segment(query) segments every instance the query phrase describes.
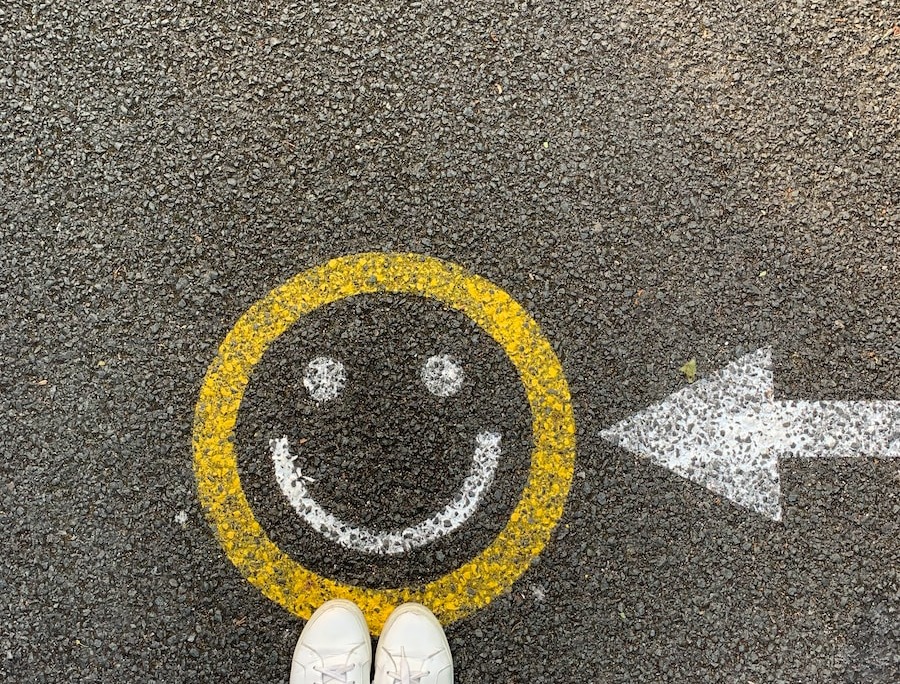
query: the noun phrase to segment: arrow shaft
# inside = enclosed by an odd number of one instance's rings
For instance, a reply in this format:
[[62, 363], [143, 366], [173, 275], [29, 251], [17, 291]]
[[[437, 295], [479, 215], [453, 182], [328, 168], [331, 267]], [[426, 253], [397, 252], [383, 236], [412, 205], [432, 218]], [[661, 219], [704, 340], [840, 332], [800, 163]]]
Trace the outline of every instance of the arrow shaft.
[[808, 458], [882, 457], [900, 457], [900, 401], [778, 401], [774, 405], [767, 431], [780, 456]]

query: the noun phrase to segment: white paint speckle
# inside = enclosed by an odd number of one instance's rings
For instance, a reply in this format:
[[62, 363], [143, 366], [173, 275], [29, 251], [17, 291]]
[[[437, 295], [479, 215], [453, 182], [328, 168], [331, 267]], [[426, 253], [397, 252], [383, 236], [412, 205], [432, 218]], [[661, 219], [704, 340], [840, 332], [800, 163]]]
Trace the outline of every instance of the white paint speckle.
[[462, 368], [450, 355], [436, 355], [428, 358], [423, 366], [421, 373], [422, 380], [429, 392], [435, 396], [447, 397], [457, 394], [461, 388], [464, 380], [464, 373]]
[[501, 434], [481, 431], [476, 437], [476, 446], [472, 466], [468, 475], [451, 502], [439, 511], [416, 525], [398, 530], [374, 530], [356, 526], [340, 519], [324, 509], [312, 496], [307, 487], [308, 477], [301, 474], [297, 455], [291, 455], [287, 437], [270, 440], [269, 444], [275, 470], [275, 476], [281, 490], [299, 516], [310, 526], [328, 539], [345, 547], [362, 553], [395, 555], [423, 546], [454, 531], [467, 521], [478, 508], [483, 494], [492, 484], [501, 453]]
[[323, 402], [335, 399], [339, 394], [346, 384], [346, 374], [344, 366], [340, 361], [327, 357], [316, 357], [309, 362], [305, 370], [303, 382], [312, 399], [317, 402]]
[[188, 518], [187, 512], [181, 509], [174, 517], [175, 522], [182, 526], [186, 526]]

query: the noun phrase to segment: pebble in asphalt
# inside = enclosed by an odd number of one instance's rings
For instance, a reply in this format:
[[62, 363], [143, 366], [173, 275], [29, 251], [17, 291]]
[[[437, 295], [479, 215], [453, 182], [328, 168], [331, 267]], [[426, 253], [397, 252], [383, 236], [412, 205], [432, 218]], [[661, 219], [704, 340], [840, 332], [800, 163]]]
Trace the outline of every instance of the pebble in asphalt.
[[[900, 347], [898, 16], [890, 2], [764, 4], [563, 2], [420, 3], [162, 2], [26, 3], [10, 0], [0, 8], [0, 531], [0, 674], [5, 681], [286, 682], [291, 650], [302, 624], [246, 583], [224, 556], [199, 509], [191, 465], [191, 420], [200, 380], [226, 331], [249, 305], [289, 276], [337, 255], [366, 250], [414, 250], [454, 261], [500, 285], [534, 315], [562, 358], [579, 426], [576, 475], [566, 510], [550, 546], [511, 591], [448, 630], [461, 682], [894, 682], [900, 679], [900, 472], [896, 463], [870, 458], [784, 464], [785, 520], [766, 521], [600, 440], [600, 430], [684, 386], [678, 368], [694, 357], [702, 376], [761, 346], [773, 346], [778, 396], [817, 399], [898, 399]], [[378, 448], [392, 459], [379, 480], [366, 458], [346, 465], [347, 488], [330, 504], [352, 508], [366, 478], [383, 514], [409, 520], [462, 475], [465, 440], [481, 419], [498, 421], [513, 436], [490, 499], [470, 527], [428, 552], [366, 564], [308, 536], [277, 497], [251, 448], [244, 452], [250, 497], [286, 546], [336, 576], [361, 582], [417, 581], [456, 565], [489, 537], [521, 487], [522, 398], [444, 405], [443, 428], [416, 431], [426, 417], [409, 394], [421, 354], [462, 353], [499, 387], [516, 385], [494, 349], [447, 312], [397, 300], [388, 308], [335, 309], [334, 320], [370, 336], [371, 364], [348, 365], [348, 388], [370, 403]], [[240, 428], [328, 426], [322, 440], [358, 440], [365, 426], [349, 415], [323, 426], [286, 392], [300, 383], [310, 333], [300, 331], [258, 369]], [[413, 493], [399, 487], [420, 451], [434, 455], [449, 477], [426, 477]], [[290, 381], [267, 417], [266, 372]], [[342, 464], [323, 450], [317, 475], [329, 478]], [[432, 335], [449, 335], [428, 351], [413, 343]], [[338, 334], [330, 342], [349, 351], [356, 341]], [[470, 386], [489, 400], [496, 385]]]

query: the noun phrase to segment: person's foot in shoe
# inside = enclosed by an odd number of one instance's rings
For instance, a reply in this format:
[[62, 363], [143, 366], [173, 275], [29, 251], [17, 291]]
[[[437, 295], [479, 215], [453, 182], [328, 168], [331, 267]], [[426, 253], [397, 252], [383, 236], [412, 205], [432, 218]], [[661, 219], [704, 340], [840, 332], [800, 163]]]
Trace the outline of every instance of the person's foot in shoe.
[[353, 602], [335, 598], [325, 603], [315, 611], [303, 629], [294, 651], [290, 679], [290, 684], [368, 684], [372, 658], [370, 633], [363, 614]]
[[406, 603], [395, 609], [388, 618], [379, 639], [375, 656], [375, 671], [373, 684], [452, 684], [454, 679], [452, 657], [446, 636], [437, 618], [423, 605], [416, 603]]

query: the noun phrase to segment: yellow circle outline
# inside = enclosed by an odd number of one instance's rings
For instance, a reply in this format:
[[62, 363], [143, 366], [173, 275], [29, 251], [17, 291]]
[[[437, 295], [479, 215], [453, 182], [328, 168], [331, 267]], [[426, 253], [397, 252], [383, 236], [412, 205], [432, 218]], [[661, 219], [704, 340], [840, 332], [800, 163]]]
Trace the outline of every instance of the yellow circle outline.
[[[194, 465], [200, 501], [227, 556], [251, 584], [299, 618], [308, 619], [314, 609], [330, 598], [349, 598], [362, 608], [373, 634], [378, 634], [391, 610], [404, 601], [418, 601], [428, 606], [445, 625], [486, 606], [515, 582], [543, 549], [563, 511], [574, 470], [575, 428], [569, 392], [560, 362], [532, 317], [502, 289], [455, 264], [412, 253], [364, 253], [337, 258], [297, 275], [251, 306], [228, 332], [204, 378], [195, 411], [193, 435]], [[434, 299], [469, 316], [502, 347], [518, 371], [532, 414], [533, 449], [528, 480], [506, 526], [480, 554], [460, 567], [421, 587], [367, 588], [335, 581], [306, 569], [273, 544], [256, 519], [241, 487], [233, 441], [239, 407], [252, 371], [270, 344], [305, 314], [346, 297], [377, 293], [411, 294]]]

